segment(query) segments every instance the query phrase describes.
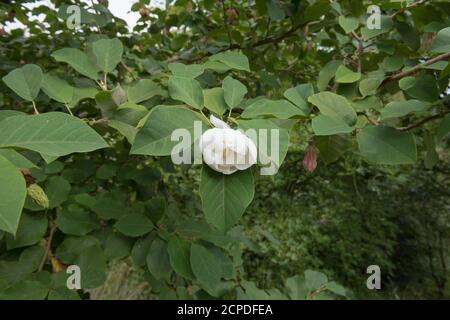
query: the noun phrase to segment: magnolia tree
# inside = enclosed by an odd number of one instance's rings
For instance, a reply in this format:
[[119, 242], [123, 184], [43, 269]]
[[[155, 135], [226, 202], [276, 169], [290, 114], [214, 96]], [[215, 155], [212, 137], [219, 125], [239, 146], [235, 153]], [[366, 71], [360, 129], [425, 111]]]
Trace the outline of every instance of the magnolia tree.
[[[449, 103], [447, 93], [450, 75], [450, 4], [445, 1], [246, 1], [170, 1], [165, 9], [149, 7], [149, 1], [141, 0], [131, 7], [142, 16], [132, 31], [109, 12], [106, 1], [90, 4], [53, 0], [54, 9], [41, 5], [31, 10], [16, 1], [0, 6], [2, 18], [24, 23], [25, 29], [1, 29], [2, 81], [0, 94], [0, 298], [73, 299], [85, 297], [84, 291], [104, 284], [108, 262], [131, 256], [135, 266], [144, 269], [153, 293], [161, 298], [223, 298], [298, 299], [348, 296], [347, 290], [321, 273], [310, 270], [287, 279], [277, 288], [258, 288], [243, 270], [242, 251], [251, 249], [239, 221], [255, 195], [254, 177], [276, 175], [289, 149], [291, 132], [300, 131], [309, 136], [303, 164], [306, 171], [313, 172], [317, 165], [329, 164], [350, 153], [357, 153], [362, 160], [378, 165], [412, 165], [422, 158], [430, 168], [438, 161], [437, 146], [450, 129]], [[194, 171], [193, 180], [199, 178], [197, 190], [183, 190], [177, 187], [177, 175]], [[43, 21], [32, 19], [37, 14], [45, 17]]]

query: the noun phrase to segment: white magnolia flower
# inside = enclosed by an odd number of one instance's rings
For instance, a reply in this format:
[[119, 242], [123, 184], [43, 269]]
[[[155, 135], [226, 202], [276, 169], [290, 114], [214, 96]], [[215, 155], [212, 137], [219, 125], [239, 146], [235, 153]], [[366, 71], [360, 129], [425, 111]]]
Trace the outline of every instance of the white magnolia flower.
[[211, 115], [210, 120], [215, 127], [204, 132], [199, 141], [199, 146], [206, 164], [216, 171], [229, 175], [239, 170], [246, 170], [257, 162], [257, 149], [255, 143], [248, 137], [240, 131], [232, 129], [230, 126], [221, 120]]

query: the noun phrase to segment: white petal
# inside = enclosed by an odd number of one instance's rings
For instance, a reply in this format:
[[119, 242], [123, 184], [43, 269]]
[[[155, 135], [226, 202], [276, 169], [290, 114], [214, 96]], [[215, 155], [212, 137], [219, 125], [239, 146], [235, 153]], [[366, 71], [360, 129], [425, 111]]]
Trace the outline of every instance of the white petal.
[[228, 124], [216, 117], [212, 114], [210, 116], [210, 120], [213, 125], [217, 128], [224, 129], [230, 129], [230, 126]]

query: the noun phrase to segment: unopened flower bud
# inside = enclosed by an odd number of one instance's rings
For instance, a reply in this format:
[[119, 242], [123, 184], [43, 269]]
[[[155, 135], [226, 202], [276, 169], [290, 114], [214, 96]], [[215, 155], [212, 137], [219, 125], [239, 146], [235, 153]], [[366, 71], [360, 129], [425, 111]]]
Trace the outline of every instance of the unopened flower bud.
[[303, 162], [303, 166], [305, 170], [309, 172], [313, 172], [316, 169], [317, 165], [317, 148], [313, 145], [309, 145], [305, 151]]
[[37, 184], [31, 184], [31, 185], [27, 187], [27, 192], [31, 199], [37, 204], [41, 207], [48, 209], [49, 207], [49, 200], [46, 194], [42, 188]]

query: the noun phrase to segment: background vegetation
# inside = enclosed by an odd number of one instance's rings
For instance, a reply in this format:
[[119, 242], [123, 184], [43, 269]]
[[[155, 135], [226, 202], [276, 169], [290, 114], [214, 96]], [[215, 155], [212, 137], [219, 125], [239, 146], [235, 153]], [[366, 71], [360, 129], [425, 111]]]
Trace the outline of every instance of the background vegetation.
[[[142, 17], [133, 31], [108, 11], [106, 0], [91, 3], [63, 0], [52, 0], [55, 9], [40, 5], [31, 10], [23, 4], [36, 1], [9, 1], [0, 4], [0, 78], [25, 64], [36, 64], [80, 89], [80, 96], [69, 103], [71, 111], [103, 136], [112, 148], [48, 159], [36, 152], [19, 150], [26, 161], [14, 157], [2, 148], [0, 154], [21, 168], [29, 168], [29, 174], [44, 190], [50, 200], [50, 210], [45, 210], [27, 197], [17, 239], [0, 231], [0, 298], [184, 299], [199, 298], [349, 298], [416, 299], [449, 298], [450, 228], [450, 156], [448, 87], [450, 72], [448, 54], [450, 2], [446, 1], [373, 1], [345, 0], [276, 1], [186, 0], [169, 1], [166, 9], [153, 8], [146, 0], [136, 1], [132, 8]], [[199, 195], [200, 167], [174, 166], [169, 158], [130, 154], [130, 135], [113, 124], [112, 120], [138, 124], [123, 114], [109, 119], [96, 96], [99, 89], [96, 83], [54, 59], [52, 53], [64, 47], [78, 48], [90, 53], [94, 42], [106, 38], [119, 38], [125, 50], [122, 59], [106, 82], [109, 88], [124, 87], [143, 79], [149, 79], [166, 88], [169, 71], [167, 63], [201, 64], [215, 54], [232, 50], [244, 53], [250, 62], [250, 73], [235, 72], [233, 76], [248, 87], [248, 99], [263, 96], [280, 100], [285, 90], [309, 82], [319, 91], [330, 90], [349, 99], [358, 113], [358, 121], [352, 132], [324, 135], [302, 118], [290, 131], [289, 153], [276, 176], [256, 176], [254, 199], [238, 224], [229, 232], [226, 240], [204, 221]], [[230, 264], [233, 273], [215, 289], [166, 272], [160, 263], [167, 255], [148, 256], [170, 237], [172, 229], [200, 243]], [[377, 126], [381, 122], [413, 135], [418, 161], [394, 166], [365, 157], [354, 136], [367, 125]], [[95, 261], [96, 251], [89, 257], [93, 272], [87, 289], [76, 293], [65, 290], [60, 276], [79, 245], [97, 240], [104, 261]], [[156, 225], [155, 229], [144, 237], [137, 237], [117, 231], [112, 222], [124, 213], [143, 213]], [[33, 113], [32, 104], [23, 100], [0, 81], [0, 109]], [[364, 29], [369, 4], [378, 4], [391, 23], [375, 35]], [[388, 102], [412, 100], [430, 104], [424, 110], [388, 117], [383, 113]], [[371, 291], [366, 288], [366, 268], [374, 263], [382, 268], [382, 290]], [[35, 100], [41, 114], [52, 111], [67, 112], [64, 105], [41, 92]], [[83, 7], [81, 26], [74, 30], [67, 28], [67, 8], [70, 3]], [[309, 173], [303, 166], [305, 151], [310, 144], [316, 146], [318, 153], [317, 168]], [[205, 88], [220, 86], [222, 75], [208, 70], [196, 79]], [[168, 100], [165, 95], [152, 97], [141, 104], [148, 110]], [[439, 52], [429, 51], [440, 30], [443, 43]], [[338, 61], [349, 69], [338, 79], [333, 61]], [[6, 21], [20, 21], [26, 28], [6, 29]], [[357, 80], [340, 80], [360, 74]], [[82, 223], [70, 219], [78, 215]], [[428, 64], [436, 55], [442, 58]], [[398, 82], [407, 77], [411, 83]]]

